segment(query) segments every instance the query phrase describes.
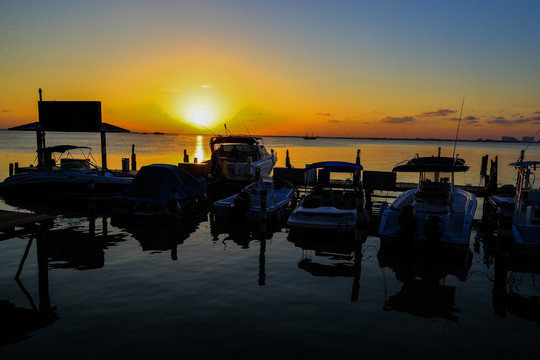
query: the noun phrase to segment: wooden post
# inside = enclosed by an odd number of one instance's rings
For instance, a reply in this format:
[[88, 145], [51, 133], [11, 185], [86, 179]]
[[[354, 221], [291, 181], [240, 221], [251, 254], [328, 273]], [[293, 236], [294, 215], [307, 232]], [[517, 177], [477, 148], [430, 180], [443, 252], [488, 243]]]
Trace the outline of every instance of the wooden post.
[[106, 133], [105, 131], [101, 131], [101, 142], [102, 162], [102, 169], [105, 170], [107, 169], [107, 160], [106, 141]]
[[267, 229], [266, 227], [267, 219], [267, 190], [263, 188], [260, 192], [260, 229], [263, 236]]
[[132, 148], [131, 163], [131, 170], [135, 171], [136, 169], [137, 171], [137, 166], [135, 150], [135, 146], [136, 145], [132, 144]]
[[292, 166], [290, 160], [289, 154], [289, 150], [286, 150], [286, 166], [287, 168], [291, 168]]

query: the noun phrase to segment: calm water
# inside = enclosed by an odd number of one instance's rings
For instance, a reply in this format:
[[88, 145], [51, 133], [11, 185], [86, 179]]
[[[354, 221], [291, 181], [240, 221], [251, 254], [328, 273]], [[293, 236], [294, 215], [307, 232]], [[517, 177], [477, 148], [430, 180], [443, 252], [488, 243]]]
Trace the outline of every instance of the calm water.
[[[540, 331], [540, 285], [537, 281], [539, 268], [494, 257], [493, 242], [474, 228], [468, 258], [448, 260], [380, 252], [379, 238], [370, 236], [360, 248], [328, 248], [328, 242], [313, 243], [307, 239], [289, 239], [287, 229], [279, 226], [262, 236], [258, 230], [217, 223], [207, 214], [181, 225], [146, 226], [139, 224], [118, 224], [104, 213], [91, 218], [86, 214], [45, 206], [47, 212], [58, 214], [54, 228], [48, 233], [49, 277], [48, 293], [58, 317], [55, 321], [18, 320], [23, 338], [16, 338], [12, 329], [1, 324], [0, 357], [4, 359], [44, 356], [48, 358], [146, 358], [150, 356], [165, 358], [334, 358], [340, 355], [374, 358], [411, 356], [445, 358], [484, 358], [530, 357], [536, 354]], [[319, 139], [313, 141], [291, 138], [267, 137], [264, 144], [278, 152], [278, 166], [285, 166], [285, 150], [290, 151], [293, 166], [302, 167], [307, 163], [326, 160], [354, 161], [357, 148], [361, 150], [364, 169], [389, 171], [397, 163], [415, 155], [433, 155], [441, 145], [443, 155], [452, 155], [453, 143], [402, 141]], [[130, 134], [108, 134], [109, 166], [120, 168], [120, 158], [130, 156], [131, 144], [135, 144], [139, 166], [156, 162], [175, 163], [181, 161], [184, 149], [193, 157], [208, 159], [208, 137]], [[32, 309], [32, 301], [39, 305], [36, 245], [32, 245], [21, 276], [22, 289], [13, 279], [28, 242], [28, 237], [0, 241], [0, 308]], [[459, 142], [456, 151], [472, 166], [466, 177], [456, 179], [458, 183], [478, 184], [481, 155], [499, 156], [500, 183], [513, 183], [513, 168], [503, 165], [516, 160], [523, 144], [477, 143]], [[35, 159], [35, 137], [33, 133], [0, 132], [0, 177], [7, 177], [9, 161], [27, 165]], [[94, 147], [99, 162], [99, 136], [92, 134], [51, 134], [47, 135], [47, 145], [74, 144]], [[534, 144], [528, 148], [526, 159], [540, 159], [540, 145]], [[27, 211], [30, 205], [17, 207], [0, 201], [0, 208]]]

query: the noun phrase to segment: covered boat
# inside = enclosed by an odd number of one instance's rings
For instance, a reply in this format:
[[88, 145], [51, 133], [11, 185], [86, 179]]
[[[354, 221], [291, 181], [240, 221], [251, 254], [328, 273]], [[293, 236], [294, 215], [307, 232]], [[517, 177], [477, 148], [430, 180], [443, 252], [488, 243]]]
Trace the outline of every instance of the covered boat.
[[[68, 196], [72, 198], [76, 196], [88, 196], [91, 192], [92, 196], [110, 196], [125, 190], [134, 178], [121, 172], [104, 169], [96, 165], [91, 154], [91, 148], [71, 145], [59, 145], [38, 149], [37, 156], [39, 161], [37, 166], [22, 167], [17, 169], [15, 174], [13, 174], [0, 183], [0, 193], [8, 195], [15, 194], [33, 195]], [[82, 156], [75, 159], [72, 153], [78, 150]]]
[[262, 138], [249, 136], [220, 136], [212, 137], [210, 141], [211, 158], [210, 161], [211, 172], [214, 177], [219, 177], [223, 176], [230, 180], [236, 180], [253, 181], [258, 173], [263, 177], [269, 177], [277, 161], [277, 157], [272, 149], [269, 153], [263, 143]]
[[468, 247], [473, 218], [476, 210], [477, 200], [472, 193], [454, 188], [454, 172], [466, 172], [469, 168], [463, 159], [437, 156], [427, 157], [421, 157], [417, 156], [394, 167], [393, 172], [419, 172], [419, 183], [417, 188], [406, 191], [397, 197], [391, 205], [382, 212], [379, 234], [383, 244], [406, 239], [413, 239], [415, 245], [423, 244], [428, 240], [434, 240], [435, 244], [441, 243], [452, 246], [465, 251]]
[[267, 221], [285, 219], [285, 208], [295, 196], [295, 187], [290, 182], [284, 181], [259, 180], [250, 184], [244, 188], [237, 194], [215, 202], [213, 205], [215, 213], [218, 218], [229, 218], [233, 217], [254, 221], [260, 220], [263, 216]]
[[113, 214], [117, 216], [133, 216], [150, 219], [160, 217], [185, 213], [190, 206], [195, 206], [206, 198], [206, 182], [204, 178], [196, 178], [174, 165], [160, 164], [152, 164], [141, 168], [131, 184], [125, 191], [113, 197], [111, 203]]
[[[292, 231], [303, 230], [334, 230], [351, 233], [357, 229], [359, 224], [366, 223], [370, 220], [365, 207], [365, 202], [360, 173], [363, 168], [360, 164], [336, 161], [314, 163], [306, 166], [306, 182], [318, 169], [318, 181], [308, 194], [301, 197], [298, 205], [294, 210], [288, 220], [288, 224]], [[348, 173], [351, 177], [347, 179], [333, 179], [332, 173]]]

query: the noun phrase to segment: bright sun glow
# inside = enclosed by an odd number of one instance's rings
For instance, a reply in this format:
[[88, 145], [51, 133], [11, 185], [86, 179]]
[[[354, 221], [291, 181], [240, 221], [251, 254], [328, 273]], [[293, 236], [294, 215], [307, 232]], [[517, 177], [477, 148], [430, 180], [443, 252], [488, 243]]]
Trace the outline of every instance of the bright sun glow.
[[204, 104], [193, 104], [185, 109], [185, 116], [187, 120], [196, 125], [203, 126], [209, 126], [215, 121], [216, 117], [215, 111], [209, 106]]

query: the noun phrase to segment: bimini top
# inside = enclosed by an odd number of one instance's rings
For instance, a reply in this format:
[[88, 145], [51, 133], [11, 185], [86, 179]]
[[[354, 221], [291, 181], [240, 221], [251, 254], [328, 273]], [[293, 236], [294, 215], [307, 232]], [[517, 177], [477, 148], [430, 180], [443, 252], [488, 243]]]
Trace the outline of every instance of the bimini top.
[[337, 161], [328, 161], [326, 162], [319, 162], [307, 165], [306, 166], [305, 170], [320, 168], [327, 171], [334, 172], [354, 172], [358, 170], [362, 170], [363, 169], [362, 165], [353, 163]]
[[55, 146], [47, 147], [41, 149], [35, 150], [39, 153], [43, 152], [46, 153], [63, 153], [70, 150], [77, 149], [87, 149], [91, 150], [91, 148], [89, 147], [78, 146], [70, 145], [59, 145]]
[[466, 165], [464, 160], [459, 158], [445, 157], [418, 157], [418, 156], [403, 163], [403, 162], [395, 166], [392, 171], [395, 172], [465, 172], [469, 170], [469, 166]]
[[517, 162], [509, 164], [510, 165], [518, 167], [528, 167], [532, 166], [536, 168], [537, 165], [540, 165], [540, 161], [523, 161], [521, 162]]
[[217, 144], [230, 143], [240, 143], [245, 144], [252, 145], [256, 144], [257, 140], [258, 140], [262, 139], [260, 137], [242, 136], [219, 136], [215, 137], [212, 137], [210, 141], [211, 145]]

